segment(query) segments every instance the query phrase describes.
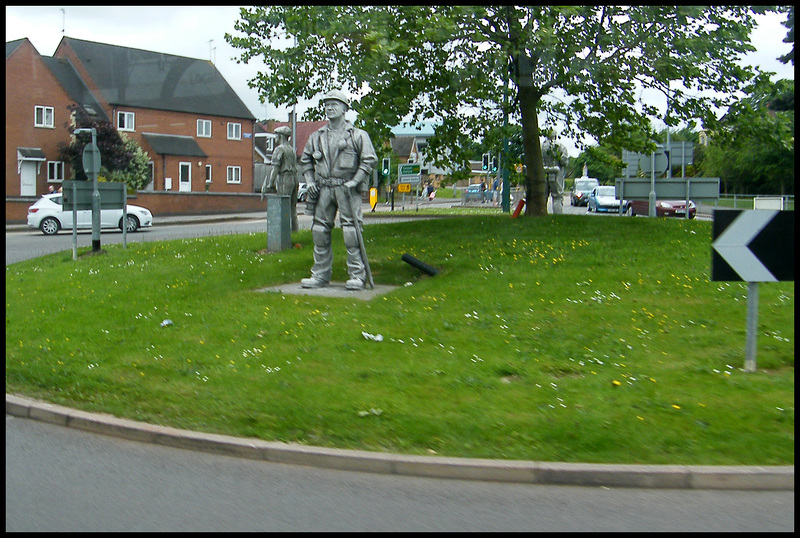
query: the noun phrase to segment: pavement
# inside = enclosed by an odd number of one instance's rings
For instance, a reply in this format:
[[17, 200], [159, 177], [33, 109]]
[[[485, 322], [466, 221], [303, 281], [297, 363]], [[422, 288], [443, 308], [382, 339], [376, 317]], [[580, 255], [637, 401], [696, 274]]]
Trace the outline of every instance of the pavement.
[[[568, 463], [442, 457], [437, 455], [419, 456], [317, 447], [197, 432], [144, 423], [100, 413], [91, 413], [6, 393], [6, 413], [12, 416], [41, 421], [104, 435], [179, 448], [272, 462], [364, 472], [423, 477], [550, 485], [675, 489], [779, 490], [794, 490], [794, 466], [711, 466]], [[266, 293], [311, 294], [334, 297], [346, 296], [366, 300], [389, 291], [390, 286], [380, 286], [355, 292], [344, 289], [344, 284], [332, 283], [330, 287], [314, 290], [303, 289], [297, 283], [258, 290]], [[158, 217], [158, 225], [163, 225], [267, 218], [261, 213], [232, 213], [226, 214]], [[381, 220], [394, 217], [401, 219], [413, 218], [415, 205], [413, 201], [402, 209], [396, 203], [394, 212], [384, 204], [377, 204], [375, 213], [365, 207], [365, 219], [380, 213]], [[25, 224], [7, 225], [6, 231], [29, 230]], [[305, 222], [310, 227], [310, 220], [301, 215], [301, 228]]]

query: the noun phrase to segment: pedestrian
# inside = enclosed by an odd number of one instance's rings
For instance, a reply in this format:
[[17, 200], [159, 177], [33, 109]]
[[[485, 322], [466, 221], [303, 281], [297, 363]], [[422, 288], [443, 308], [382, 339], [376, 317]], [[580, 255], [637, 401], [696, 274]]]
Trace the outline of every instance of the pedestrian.
[[308, 186], [306, 212], [313, 215], [311, 231], [314, 245], [314, 263], [311, 269], [311, 277], [302, 279], [301, 286], [305, 288], [318, 288], [328, 286], [331, 278], [333, 258], [331, 233], [338, 210], [347, 254], [347, 269], [349, 277], [345, 287], [350, 290], [362, 290], [367, 280], [368, 265], [360, 232], [363, 221], [361, 206], [361, 198], [368, 188], [369, 179], [377, 161], [377, 156], [368, 134], [345, 119], [345, 114], [350, 106], [350, 100], [340, 90], [331, 90], [322, 99], [329, 124], [311, 134], [300, 158], [299, 165], [300, 172]]
[[48, 188], [48, 194], [56, 194], [56, 191], [54, 186], [53, 185], [49, 185]]
[[274, 191], [279, 195], [290, 196], [290, 214], [292, 231], [298, 231], [299, 227], [297, 212], [297, 202], [299, 183], [297, 176], [297, 158], [293, 148], [289, 143], [292, 132], [290, 128], [286, 126], [275, 128], [275, 132], [278, 136], [278, 145], [273, 152], [271, 162], [271, 171], [268, 179], [264, 181], [261, 191], [262, 200], [267, 191]]

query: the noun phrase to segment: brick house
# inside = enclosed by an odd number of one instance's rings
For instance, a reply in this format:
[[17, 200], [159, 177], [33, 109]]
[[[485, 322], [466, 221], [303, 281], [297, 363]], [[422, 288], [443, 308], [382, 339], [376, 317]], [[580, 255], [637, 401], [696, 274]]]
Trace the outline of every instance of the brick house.
[[58, 160], [58, 142], [69, 143], [70, 105], [77, 104], [101, 120], [110, 121], [119, 131], [137, 142], [151, 159], [151, 183], [135, 194], [133, 203], [147, 207], [156, 215], [229, 210], [233, 208], [255, 210], [254, 155], [255, 118], [213, 65], [207, 61], [63, 37], [52, 58], [41, 56], [27, 38], [6, 43], [6, 220], [23, 220], [28, 206], [51, 185], [57, 187], [72, 174], [69, 164]]

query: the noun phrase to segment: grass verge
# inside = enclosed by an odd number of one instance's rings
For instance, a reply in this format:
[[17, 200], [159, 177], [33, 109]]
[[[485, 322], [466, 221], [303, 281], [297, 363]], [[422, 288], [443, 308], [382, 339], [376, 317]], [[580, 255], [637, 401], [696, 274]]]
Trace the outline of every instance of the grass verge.
[[[108, 254], [72, 260], [71, 251], [6, 266], [6, 391], [83, 409], [181, 428], [312, 445], [416, 454], [566, 462], [784, 465], [794, 463], [794, 282], [760, 284], [757, 373], [743, 372], [747, 291], [746, 283], [709, 282], [711, 223], [698, 221], [569, 216], [511, 219], [502, 214], [367, 225], [364, 234], [375, 283], [398, 285], [395, 291], [369, 301], [263, 293], [255, 290], [307, 277], [311, 262], [311, 232], [297, 232], [291, 239], [302, 247], [265, 255], [266, 233], [104, 247]], [[334, 280], [346, 281], [341, 230], [334, 231]], [[441, 271], [432, 278], [400, 260], [406, 252]], [[383, 335], [379, 343], [362, 334]]]

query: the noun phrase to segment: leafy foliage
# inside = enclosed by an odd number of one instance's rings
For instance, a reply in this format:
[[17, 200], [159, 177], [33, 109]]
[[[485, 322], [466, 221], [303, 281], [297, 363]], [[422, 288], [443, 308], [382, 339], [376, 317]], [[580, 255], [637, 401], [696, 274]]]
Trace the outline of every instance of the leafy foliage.
[[437, 166], [467, 167], [466, 140], [483, 138], [490, 127], [517, 122], [521, 127], [524, 162], [527, 168], [527, 215], [546, 214], [544, 159], [540, 139], [544, 130], [581, 141], [585, 134], [612, 148], [651, 150], [649, 118], [658, 112], [652, 104], [640, 102], [641, 89], [655, 89], [670, 94], [671, 122], [708, 116], [753, 77], [753, 69], [737, 64], [740, 55], [754, 49], [747, 41], [754, 24], [753, 11], [767, 9], [742, 6], [338, 6], [284, 6], [243, 8], [235, 29], [244, 36], [225, 35], [231, 45], [242, 50], [241, 61], [261, 56], [268, 68], [249, 83], [270, 103], [292, 105], [301, 98], [310, 99], [333, 87], [350, 90], [362, 125], [376, 141], [388, 140], [391, 127], [402, 121], [437, 121], [438, 127], [428, 143], [427, 156]]
[[781, 80], [776, 83], [771, 82], [768, 77], [759, 77], [748, 90], [748, 96], [735, 104], [721, 120], [715, 123], [709, 146], [704, 149], [702, 167], [704, 175], [721, 177], [726, 192], [733, 193], [766, 194], [790, 194], [794, 192], [794, 80]]
[[88, 115], [82, 107], [72, 104], [69, 108], [75, 119], [74, 124], [65, 125], [74, 138], [70, 144], [59, 142], [59, 159], [69, 163], [76, 180], [89, 180], [83, 168], [82, 158], [84, 149], [91, 141], [91, 134], [87, 133], [74, 134], [75, 129], [86, 128], [94, 128], [96, 133], [96, 141], [101, 157], [101, 169], [98, 177], [108, 181], [126, 182], [130, 191], [143, 188], [149, 180], [148, 169], [149, 157], [136, 142], [119, 133], [110, 121], [98, 121], [95, 117]]

